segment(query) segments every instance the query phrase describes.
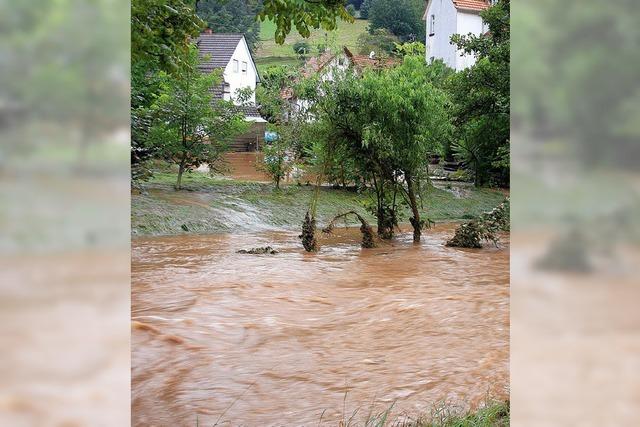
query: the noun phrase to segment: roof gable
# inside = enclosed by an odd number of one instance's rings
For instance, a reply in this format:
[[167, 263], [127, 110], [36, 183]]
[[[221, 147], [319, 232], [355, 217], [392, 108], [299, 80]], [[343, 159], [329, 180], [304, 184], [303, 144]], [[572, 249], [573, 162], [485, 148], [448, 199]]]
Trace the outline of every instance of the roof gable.
[[203, 33], [198, 38], [196, 42], [199, 51], [200, 57], [210, 56], [209, 58], [200, 65], [200, 69], [209, 71], [216, 68], [225, 68], [229, 62], [239, 43], [244, 38], [244, 34], [226, 33], [215, 33], [209, 34]]

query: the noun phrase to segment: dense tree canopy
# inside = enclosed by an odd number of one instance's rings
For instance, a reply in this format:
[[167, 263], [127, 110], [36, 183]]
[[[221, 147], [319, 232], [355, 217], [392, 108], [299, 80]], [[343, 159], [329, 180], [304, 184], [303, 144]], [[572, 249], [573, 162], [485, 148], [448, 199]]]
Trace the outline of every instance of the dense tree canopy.
[[243, 33], [250, 48], [254, 53], [260, 39], [260, 26], [256, 18], [260, 5], [258, 0], [198, 0], [197, 5], [197, 15], [211, 28], [216, 32]]
[[385, 28], [398, 37], [403, 41], [424, 41], [425, 37], [425, 26], [422, 17], [424, 12], [425, 4], [424, 0], [369, 0], [368, 9], [368, 17], [370, 24], [370, 32], [380, 28]]

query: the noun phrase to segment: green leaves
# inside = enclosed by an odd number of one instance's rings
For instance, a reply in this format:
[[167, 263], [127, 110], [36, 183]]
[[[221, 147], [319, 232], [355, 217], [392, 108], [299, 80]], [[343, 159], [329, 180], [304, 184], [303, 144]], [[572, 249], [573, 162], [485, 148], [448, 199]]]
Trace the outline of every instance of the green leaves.
[[204, 26], [204, 22], [198, 17], [190, 3], [183, 0], [132, 0], [131, 7], [131, 57], [132, 63], [143, 61], [156, 63], [158, 68], [170, 72], [175, 72], [180, 66], [181, 56], [185, 54], [188, 49], [189, 39], [196, 37]]
[[328, 32], [337, 28], [337, 18], [347, 22], [352, 22], [355, 20], [347, 11], [344, 4], [344, 0], [264, 0], [262, 9], [258, 16], [263, 21], [268, 18], [272, 20], [276, 23], [275, 41], [279, 44], [283, 44], [287, 36], [291, 31], [292, 27], [295, 27], [299, 34], [306, 38], [310, 36], [312, 29], [322, 28]]

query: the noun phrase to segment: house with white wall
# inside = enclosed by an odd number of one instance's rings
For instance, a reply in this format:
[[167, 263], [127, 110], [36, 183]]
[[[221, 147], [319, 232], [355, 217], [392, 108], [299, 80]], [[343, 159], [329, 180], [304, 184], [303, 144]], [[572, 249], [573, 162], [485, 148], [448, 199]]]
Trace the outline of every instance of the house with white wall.
[[[382, 57], [376, 56], [374, 51], [369, 56], [353, 54], [345, 45], [342, 49], [337, 52], [327, 51], [319, 56], [309, 58], [304, 65], [301, 71], [301, 75], [306, 78], [313, 76], [318, 76], [319, 83], [332, 82], [340, 75], [351, 71], [359, 76], [364, 70], [369, 68], [374, 69], [389, 68], [395, 65], [399, 62], [394, 58]], [[292, 88], [286, 88], [281, 91], [281, 97], [290, 103], [294, 112], [305, 114], [309, 109], [311, 105], [310, 101], [296, 97]], [[319, 86], [318, 91], [322, 90]]]
[[470, 33], [477, 35], [485, 33], [487, 28], [479, 13], [490, 7], [496, 0], [428, 0], [423, 18], [426, 23], [426, 60], [430, 62], [436, 59], [440, 59], [450, 67], [458, 71], [471, 66], [475, 63], [476, 59], [473, 54], [466, 54], [451, 43], [451, 36], [455, 34], [466, 35]]
[[[236, 151], [251, 151], [259, 149], [264, 139], [264, 131], [266, 127], [266, 121], [261, 116], [256, 106], [255, 92], [257, 86], [260, 82], [260, 76], [244, 35], [240, 33], [215, 33], [212, 29], [207, 29], [197, 38], [196, 43], [200, 56], [203, 60], [200, 65], [200, 72], [212, 72], [216, 70], [222, 70], [223, 81], [217, 86], [211, 89], [215, 98], [233, 102], [245, 115], [245, 120], [253, 123], [249, 132], [234, 139], [231, 143], [231, 148]], [[242, 103], [238, 96], [239, 90], [250, 89], [251, 93], [250, 98]]]

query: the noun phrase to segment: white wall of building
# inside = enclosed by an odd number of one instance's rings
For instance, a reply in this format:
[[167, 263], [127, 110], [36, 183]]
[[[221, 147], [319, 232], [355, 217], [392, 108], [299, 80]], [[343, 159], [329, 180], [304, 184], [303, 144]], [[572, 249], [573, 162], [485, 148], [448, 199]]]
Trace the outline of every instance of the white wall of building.
[[[457, 18], [457, 34], [466, 35], [470, 33], [477, 35], [483, 34], [484, 30], [483, 21], [479, 14], [471, 13], [466, 13], [459, 11]], [[475, 56], [471, 54], [464, 55], [460, 50], [456, 54], [456, 70], [461, 70], [471, 66], [476, 62]]]
[[[472, 54], [465, 55], [450, 43], [451, 35], [456, 34], [464, 35], [471, 33], [478, 35], [482, 34], [486, 29], [479, 14], [456, 9], [452, 0], [430, 0], [424, 17], [426, 28], [426, 57], [428, 62], [432, 59], [441, 59], [449, 66], [459, 71], [473, 65], [477, 59]], [[432, 16], [435, 16], [435, 27], [433, 32], [431, 28]]]
[[[244, 38], [242, 38], [232, 56], [224, 71], [224, 79], [229, 85], [229, 90], [232, 98], [235, 98], [236, 90], [248, 87], [253, 91], [250, 101], [255, 104], [255, 92], [258, 79], [258, 73], [253, 63], [249, 49]], [[236, 68], [236, 62], [233, 61], [237, 61], [237, 71]]]
[[[457, 23], [457, 11], [451, 0], [430, 0], [427, 11], [425, 15], [426, 27], [426, 52], [427, 60], [436, 59], [442, 59], [449, 67], [456, 68], [456, 54], [455, 49], [450, 43], [451, 36], [456, 33]], [[432, 16], [435, 16], [434, 34], [430, 35], [432, 31], [430, 27]]]

